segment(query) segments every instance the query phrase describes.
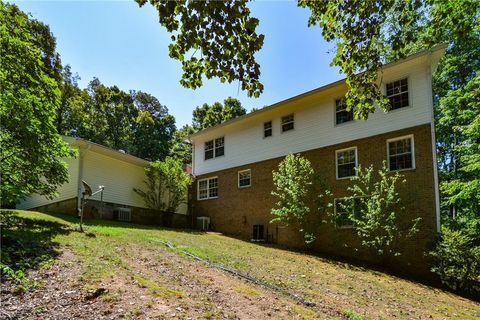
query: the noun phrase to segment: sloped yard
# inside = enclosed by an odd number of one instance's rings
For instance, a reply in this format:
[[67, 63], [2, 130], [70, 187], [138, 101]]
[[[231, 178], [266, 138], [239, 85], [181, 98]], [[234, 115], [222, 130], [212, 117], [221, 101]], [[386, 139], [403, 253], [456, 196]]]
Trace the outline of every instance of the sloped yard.
[[[89, 319], [137, 318], [182, 319], [305, 319], [393, 319], [480, 319], [480, 304], [444, 291], [381, 273], [313, 256], [273, 247], [258, 245], [217, 234], [170, 230], [103, 221], [88, 221], [85, 234], [77, 232], [74, 224], [77, 220], [64, 216], [52, 216], [34, 212], [22, 212], [16, 211], [11, 229], [4, 232], [7, 244], [21, 237], [26, 239], [19, 247], [35, 249], [29, 253], [27, 249], [16, 257], [16, 262], [29, 261], [30, 272], [23, 285], [32, 287], [25, 293], [18, 292], [19, 285], [2, 282], [2, 305], [1, 318], [61, 318], [66, 316]], [[246, 273], [262, 282], [282, 289], [280, 292], [251, 283], [231, 274], [209, 266], [185, 254], [190, 253], [203, 259]], [[296, 303], [295, 296], [313, 303], [308, 305]], [[2, 237], [2, 251], [5, 244]]]

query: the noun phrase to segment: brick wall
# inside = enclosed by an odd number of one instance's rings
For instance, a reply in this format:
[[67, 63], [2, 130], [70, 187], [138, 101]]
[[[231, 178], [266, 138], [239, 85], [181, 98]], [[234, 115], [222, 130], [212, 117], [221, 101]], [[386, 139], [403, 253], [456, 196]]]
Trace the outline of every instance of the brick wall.
[[[425, 271], [424, 249], [429, 246], [434, 238], [436, 227], [435, 198], [431, 136], [431, 128], [428, 124], [319, 149], [307, 151], [303, 153], [310, 161], [326, 187], [334, 193], [335, 197], [345, 196], [350, 180], [336, 180], [335, 150], [356, 146], [358, 150], [358, 163], [364, 167], [372, 165], [380, 168], [387, 155], [386, 140], [410, 134], [414, 134], [416, 169], [402, 172], [407, 181], [406, 188], [398, 191], [406, 207], [404, 218], [408, 221], [415, 217], [422, 217], [420, 232], [411, 239], [401, 244], [402, 254], [393, 264], [409, 268], [410, 272], [421, 273]], [[218, 199], [197, 200], [197, 182], [192, 189], [193, 211], [195, 216], [210, 216], [213, 230], [247, 239], [251, 239], [253, 224], [264, 224], [274, 242], [294, 247], [304, 247], [302, 238], [294, 228], [268, 223], [273, 218], [270, 211], [276, 199], [270, 194], [273, 187], [272, 172], [283, 158], [277, 158], [211, 173], [197, 177], [197, 179], [218, 176]], [[338, 229], [329, 223], [322, 223], [319, 229], [319, 233], [314, 249], [321, 252], [376, 262], [380, 262], [372, 253], [361, 249], [354, 229]], [[251, 169], [252, 187], [238, 189], [237, 171]], [[319, 212], [321, 218], [328, 219], [324, 213]]]

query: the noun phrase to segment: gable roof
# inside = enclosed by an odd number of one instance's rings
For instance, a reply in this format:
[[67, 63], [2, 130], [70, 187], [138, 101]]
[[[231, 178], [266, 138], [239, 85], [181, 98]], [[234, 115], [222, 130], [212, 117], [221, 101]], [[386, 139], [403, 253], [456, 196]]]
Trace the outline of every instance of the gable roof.
[[[328, 89], [344, 84], [347, 78], [342, 79], [317, 88], [286, 99], [260, 109], [235, 118], [217, 125], [210, 127], [189, 135], [188, 139], [191, 143], [192, 139], [203, 134], [244, 120], [264, 113], [264, 112], [272, 110], [282, 106], [287, 103], [295, 101], [327, 90]], [[435, 58], [437, 59], [436, 64], [445, 51], [447, 44], [438, 44], [429, 49], [425, 49], [401, 59], [386, 64], [381, 68], [390, 68], [402, 63], [428, 55], [435, 53], [438, 53]]]

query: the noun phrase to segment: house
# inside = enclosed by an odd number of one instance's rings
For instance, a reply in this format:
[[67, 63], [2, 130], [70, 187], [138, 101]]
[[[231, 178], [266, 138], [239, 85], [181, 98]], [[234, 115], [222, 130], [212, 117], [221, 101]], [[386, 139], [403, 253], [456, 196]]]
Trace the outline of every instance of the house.
[[[83, 189], [82, 180], [86, 181], [95, 192], [101, 184], [105, 187], [103, 193], [98, 193], [86, 202], [85, 209], [85, 216], [98, 218], [130, 221], [139, 223], [154, 224], [161, 223], [159, 214], [147, 208], [143, 199], [132, 189], [136, 188], [141, 189], [146, 189], [144, 182], [146, 178], [144, 170], [149, 162], [126, 153], [122, 150], [115, 150], [80, 138], [68, 137], [62, 137], [70, 146], [77, 151], [77, 158], [64, 159], [68, 166], [69, 181], [58, 188], [56, 197], [51, 199], [35, 194], [30, 196], [17, 205], [17, 209], [30, 209], [43, 212], [62, 213], [77, 215], [79, 211]], [[173, 225], [187, 225], [187, 204], [182, 204], [172, 218]]]
[[[292, 246], [302, 246], [302, 237], [290, 227], [270, 222], [273, 216], [269, 213], [276, 200], [271, 194], [273, 187], [272, 172], [288, 153], [300, 153], [310, 160], [315, 170], [322, 178], [326, 186], [339, 200], [344, 196], [358, 165], [381, 167], [385, 159], [391, 171], [401, 171], [407, 181], [407, 192], [399, 196], [408, 200], [404, 219], [422, 217], [420, 231], [403, 246], [402, 261], [412, 267], [412, 261], [422, 260], [425, 249], [432, 241], [440, 227], [438, 181], [436, 165], [434, 122], [432, 94], [432, 73], [445, 50], [445, 46], [438, 46], [384, 66], [379, 75], [378, 83], [393, 105], [389, 112], [377, 110], [366, 120], [354, 120], [352, 114], [345, 109], [342, 99], [347, 90], [344, 79], [280, 102], [194, 134], [189, 137], [193, 147], [193, 173], [196, 179], [192, 194], [194, 213], [195, 217], [208, 217], [213, 230], [247, 239], [264, 240]], [[353, 227], [339, 227], [326, 223], [321, 226], [314, 249], [322, 252], [368, 260], [374, 259], [368, 253], [352, 249], [359, 244]]]

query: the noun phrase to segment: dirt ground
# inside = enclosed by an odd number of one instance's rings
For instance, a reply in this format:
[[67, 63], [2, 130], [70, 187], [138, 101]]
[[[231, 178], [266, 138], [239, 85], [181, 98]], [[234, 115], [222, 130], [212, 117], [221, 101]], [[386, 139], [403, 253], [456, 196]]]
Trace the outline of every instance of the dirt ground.
[[257, 286], [191, 259], [181, 257], [176, 254], [162, 250], [161, 254], [137, 249], [129, 254], [131, 262], [118, 268], [118, 273], [86, 289], [82, 280], [81, 263], [69, 248], [64, 247], [55, 264], [50, 268], [32, 272], [29, 276], [41, 284], [38, 288], [23, 294], [15, 294], [13, 285], [2, 282], [1, 289], [2, 295], [0, 317], [4, 319], [169, 319], [281, 319], [326, 318], [341, 317], [341, 313], [334, 310], [320, 310], [303, 306], [273, 291]]

